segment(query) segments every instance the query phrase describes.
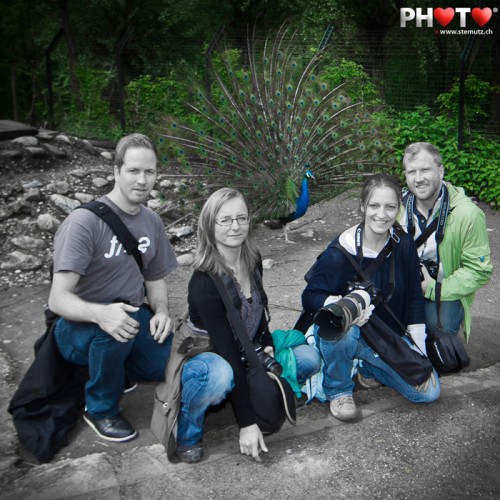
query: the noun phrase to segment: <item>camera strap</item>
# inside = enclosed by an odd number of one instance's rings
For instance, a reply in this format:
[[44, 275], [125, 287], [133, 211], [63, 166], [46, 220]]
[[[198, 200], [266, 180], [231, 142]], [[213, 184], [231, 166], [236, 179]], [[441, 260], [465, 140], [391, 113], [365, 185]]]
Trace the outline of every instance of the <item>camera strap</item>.
[[[398, 242], [399, 238], [396, 233], [392, 234], [384, 248], [379, 253], [373, 262], [364, 270], [362, 270], [361, 265], [363, 255], [362, 246], [364, 223], [363, 221], [357, 228], [355, 234], [355, 242], [356, 254], [358, 262], [355, 267], [363, 280], [368, 281], [373, 274], [380, 266], [392, 250], [390, 265], [389, 285], [390, 289], [389, 295], [387, 300], [390, 300], [395, 286], [395, 277], [394, 244]], [[351, 263], [355, 261], [350, 254], [338, 243], [338, 246], [349, 259]]]
[[396, 230], [394, 227], [395, 234], [391, 235], [390, 240], [382, 250], [374, 261], [364, 271], [360, 265], [347, 250], [338, 243], [334, 246], [337, 248], [344, 254], [364, 281], [369, 281], [369, 278], [391, 251], [390, 274], [390, 278], [389, 280], [391, 291], [387, 298], [381, 293], [383, 306], [391, 316], [411, 342], [416, 345], [411, 336], [406, 333], [406, 329], [399, 319], [392, 310], [388, 303], [394, 290], [395, 282], [395, 261], [394, 254], [395, 246], [399, 240]]
[[[446, 184], [443, 183], [440, 207], [438, 217], [434, 218], [432, 222], [424, 230], [415, 241], [417, 248], [419, 248], [429, 237], [434, 232], [436, 232], [436, 242], [438, 247], [444, 237], [444, 232], [447, 218], [449, 211], [449, 193]], [[405, 204], [406, 208], [408, 233], [414, 238], [415, 233], [414, 219], [415, 207], [415, 196], [410, 190], [405, 197]]]

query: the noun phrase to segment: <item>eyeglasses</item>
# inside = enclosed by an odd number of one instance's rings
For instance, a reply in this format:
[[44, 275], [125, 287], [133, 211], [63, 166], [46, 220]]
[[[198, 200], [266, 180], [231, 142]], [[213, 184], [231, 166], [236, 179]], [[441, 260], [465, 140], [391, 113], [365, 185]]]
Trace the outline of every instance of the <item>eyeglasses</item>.
[[250, 217], [246, 215], [241, 215], [235, 218], [228, 217], [224, 217], [220, 219], [215, 219], [215, 223], [221, 226], [231, 226], [234, 220], [235, 221], [241, 226], [242, 225], [248, 225], [250, 222]]

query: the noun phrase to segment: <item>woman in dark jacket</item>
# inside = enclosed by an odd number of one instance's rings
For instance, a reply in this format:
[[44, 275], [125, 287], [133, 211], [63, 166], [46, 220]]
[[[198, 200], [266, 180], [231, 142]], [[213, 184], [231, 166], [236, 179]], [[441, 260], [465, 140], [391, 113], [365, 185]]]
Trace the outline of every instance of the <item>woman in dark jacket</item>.
[[[262, 267], [260, 255], [252, 238], [252, 227], [247, 205], [242, 195], [234, 189], [224, 188], [212, 194], [204, 205], [199, 218], [198, 235], [198, 245], [194, 265], [195, 270], [188, 286], [189, 327], [200, 333], [207, 332], [216, 351], [198, 355], [187, 362], [182, 371], [182, 395], [177, 434], [177, 456], [185, 462], [195, 462], [201, 459], [203, 452], [201, 443], [205, 413], [209, 406], [218, 404], [229, 394], [240, 431], [240, 451], [259, 460], [259, 450], [267, 451], [263, 436], [252, 414], [248, 396], [246, 363], [242, 359], [242, 351], [228, 320], [225, 306], [209, 273], [217, 274], [228, 279], [243, 322], [251, 339], [260, 343], [266, 353], [274, 357], [273, 340], [268, 328], [266, 313], [267, 298], [262, 287]], [[319, 355], [315, 349], [305, 344], [293, 347], [297, 365], [297, 381], [302, 383], [319, 369], [320, 361]]]
[[[309, 312], [315, 312], [324, 306], [335, 303], [349, 292], [349, 285], [361, 281], [356, 269], [338, 245], [342, 246], [360, 265], [363, 270], [367, 269], [392, 239], [391, 251], [381, 262], [369, 280], [383, 295], [397, 318], [411, 336], [421, 352], [426, 353], [425, 342], [426, 335], [423, 298], [420, 283], [420, 266], [413, 239], [401, 230], [396, 234], [393, 227], [400, 207], [401, 191], [397, 180], [385, 174], [377, 174], [366, 181], [361, 194], [361, 209], [364, 219], [362, 223], [347, 230], [334, 240], [319, 258], [302, 296], [303, 308]], [[413, 402], [431, 402], [439, 397], [440, 387], [436, 372], [421, 386], [411, 386], [366, 343], [360, 332], [360, 327], [369, 321], [370, 314], [376, 315], [395, 331], [403, 334], [398, 323], [382, 305], [370, 306], [357, 316], [344, 336], [336, 340], [318, 334], [318, 325], [314, 325], [316, 341], [325, 362], [323, 370], [323, 388], [330, 405], [331, 414], [342, 421], [356, 418], [357, 412], [353, 397], [354, 384], [352, 377], [355, 359], [359, 360], [358, 379], [361, 385], [367, 388], [377, 387], [382, 384], [393, 388]], [[391, 274], [392, 258], [395, 271]]]

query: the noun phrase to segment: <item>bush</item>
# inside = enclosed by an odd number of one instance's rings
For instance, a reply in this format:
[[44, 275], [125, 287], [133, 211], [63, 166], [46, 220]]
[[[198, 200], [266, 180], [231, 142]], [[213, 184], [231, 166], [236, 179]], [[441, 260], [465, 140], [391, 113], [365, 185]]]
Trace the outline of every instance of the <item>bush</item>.
[[434, 144], [439, 150], [442, 156], [445, 167], [445, 177], [447, 181], [464, 188], [468, 195], [477, 196], [481, 201], [489, 203], [494, 208], [500, 208], [500, 185], [498, 181], [498, 172], [500, 172], [500, 160], [497, 141], [493, 138], [489, 138], [480, 134], [470, 134], [463, 150], [459, 151], [457, 147], [456, 134], [456, 123], [450, 118], [441, 115], [434, 117], [427, 106], [421, 106], [410, 112], [395, 113], [385, 116], [386, 123], [392, 123], [393, 141], [396, 162], [399, 167], [394, 172], [404, 181], [402, 165], [402, 159], [405, 149], [410, 143], [422, 141]]

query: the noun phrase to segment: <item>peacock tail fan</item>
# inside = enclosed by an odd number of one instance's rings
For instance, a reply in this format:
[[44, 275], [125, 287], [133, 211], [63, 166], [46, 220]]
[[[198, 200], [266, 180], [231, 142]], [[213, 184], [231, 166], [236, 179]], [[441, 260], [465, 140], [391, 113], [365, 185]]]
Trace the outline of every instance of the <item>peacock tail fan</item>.
[[321, 78], [322, 51], [318, 50], [306, 58], [294, 53], [298, 36], [283, 25], [274, 38], [259, 44], [254, 32], [248, 38], [245, 66], [235, 50], [225, 50], [212, 61], [213, 82], [210, 94], [200, 86], [195, 86], [188, 106], [196, 118], [196, 126], [169, 119], [162, 135], [170, 150], [170, 157], [187, 181], [186, 197], [200, 198], [222, 187], [234, 187], [244, 194], [256, 219], [283, 218], [294, 211], [294, 201], [299, 197], [307, 164], [317, 180], [309, 185], [310, 195], [308, 202], [313, 203], [335, 196], [340, 188], [362, 181], [364, 177], [385, 166], [386, 145], [373, 123], [372, 114], [364, 103], [350, 98], [347, 91], [348, 81], [333, 87]]

